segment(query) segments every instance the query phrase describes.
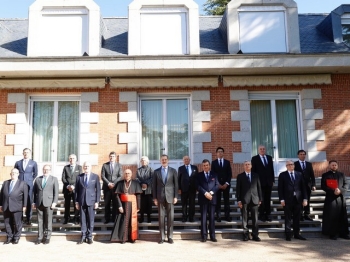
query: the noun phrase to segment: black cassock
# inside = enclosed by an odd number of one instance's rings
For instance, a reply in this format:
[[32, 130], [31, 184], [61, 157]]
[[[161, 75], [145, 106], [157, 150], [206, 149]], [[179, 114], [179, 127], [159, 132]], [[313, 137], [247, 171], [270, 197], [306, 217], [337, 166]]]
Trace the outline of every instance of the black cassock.
[[[339, 235], [344, 236], [349, 234], [348, 225], [348, 220], [347, 215], [345, 194], [346, 194], [348, 187], [347, 183], [346, 178], [343, 173], [339, 172], [328, 171], [322, 175], [321, 187], [326, 193], [324, 204], [323, 212], [322, 227], [322, 233], [327, 235], [334, 236]], [[341, 193], [340, 195], [334, 195], [334, 189], [327, 186], [327, 179], [336, 180]]]
[[137, 211], [140, 207], [140, 195], [142, 191], [140, 184], [134, 180], [130, 181], [130, 186], [131, 187], [127, 188], [124, 180], [117, 182], [115, 193], [117, 198], [118, 208], [123, 206], [124, 213], [118, 214], [112, 231], [110, 240], [119, 242], [132, 241], [138, 239]]

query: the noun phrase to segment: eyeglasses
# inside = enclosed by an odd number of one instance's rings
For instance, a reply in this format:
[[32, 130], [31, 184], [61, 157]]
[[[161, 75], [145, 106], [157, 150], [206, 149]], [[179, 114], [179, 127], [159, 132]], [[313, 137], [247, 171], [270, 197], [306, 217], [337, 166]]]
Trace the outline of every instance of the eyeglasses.
[[291, 164], [287, 164], [286, 166], [293, 166], [294, 164], [295, 163]]

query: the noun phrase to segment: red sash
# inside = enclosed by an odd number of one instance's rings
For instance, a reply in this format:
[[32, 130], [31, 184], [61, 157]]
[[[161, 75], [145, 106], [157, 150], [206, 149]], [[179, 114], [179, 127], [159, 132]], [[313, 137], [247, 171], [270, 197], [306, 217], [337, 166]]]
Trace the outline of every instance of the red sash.
[[[136, 240], [138, 237], [138, 233], [137, 214], [137, 199], [135, 195], [131, 194], [132, 195], [126, 194], [120, 194], [120, 198], [122, 202], [131, 202], [132, 206], [131, 215], [131, 240]], [[125, 210], [126, 214], [128, 213], [127, 210]]]

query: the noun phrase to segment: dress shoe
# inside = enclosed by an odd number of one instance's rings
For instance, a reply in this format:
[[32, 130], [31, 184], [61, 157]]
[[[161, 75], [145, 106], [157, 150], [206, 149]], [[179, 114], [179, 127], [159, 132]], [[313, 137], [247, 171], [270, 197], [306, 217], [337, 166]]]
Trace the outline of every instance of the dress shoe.
[[64, 219], [64, 220], [63, 224], [67, 224], [68, 223], [68, 219]]
[[121, 244], [125, 244], [126, 242], [125, 241], [121, 241]]
[[12, 242], [12, 244], [18, 244], [19, 243], [19, 239], [13, 239]]
[[89, 244], [93, 244], [93, 240], [91, 239], [87, 239], [87, 243]]
[[110, 221], [109, 220], [105, 220], [104, 223], [104, 224], [108, 224]]
[[286, 241], [291, 241], [291, 237], [289, 236], [287, 236], [286, 239]]
[[230, 217], [226, 217], [225, 220], [229, 222], [233, 221], [232, 220], [232, 218]]
[[163, 238], [162, 240], [159, 241], [158, 244], [163, 244], [164, 242]]
[[243, 241], [248, 241], [249, 239], [249, 237], [245, 235], [243, 237]]
[[301, 215], [300, 221], [304, 221], [306, 219], [302, 216]]
[[253, 236], [252, 239], [254, 241], [259, 242], [262, 240], [257, 236]]
[[221, 217], [218, 217], [217, 220], [217, 222], [221, 222]]
[[35, 243], [35, 245], [38, 245], [42, 243], [42, 240], [38, 239]]
[[194, 222], [194, 218], [190, 218], [189, 221], [190, 222]]
[[26, 225], [31, 225], [31, 223], [32, 225], [31, 220], [30, 220], [26, 222]]
[[267, 214], [266, 219], [268, 222], [272, 222], [272, 219], [270, 215], [268, 215]]
[[86, 239], [82, 238], [76, 243], [79, 245], [84, 243], [86, 241], [84, 240]]
[[2, 244], [6, 245], [4, 244], [10, 244], [12, 241], [12, 239], [8, 239]]
[[348, 240], [350, 239], [350, 236], [348, 235], [341, 235], [338, 237]]
[[209, 239], [213, 242], [217, 242], [217, 240], [218, 239], [214, 238]]
[[186, 218], [182, 218], [182, 222], [186, 222], [188, 220]]
[[265, 216], [260, 216], [258, 219], [263, 222], [266, 222], [266, 220]]
[[331, 234], [330, 239], [335, 240], [337, 240], [337, 236], [336, 235], [332, 235]]
[[202, 242], [206, 242], [208, 240], [206, 238], [202, 238], [201, 241]]
[[309, 215], [305, 215], [304, 218], [305, 220], [309, 221], [313, 221], [313, 220]]
[[79, 225], [80, 223], [79, 219], [75, 220], [74, 223], [75, 225]]
[[151, 221], [151, 216], [149, 214], [147, 217], [147, 222], [150, 223], [151, 223], [152, 219]]
[[46, 245], [50, 243], [50, 239], [45, 239], [43, 242], [44, 245]]
[[134, 244], [136, 241], [137, 240], [130, 240], [130, 243]]
[[294, 238], [297, 239], [301, 240], [305, 240], [307, 239], [300, 235], [295, 235]]
[[141, 223], [145, 222], [143, 221], [145, 220], [140, 218], [138, 222]]
[[174, 242], [172, 238], [169, 238], [168, 241], [169, 244], [173, 244]]

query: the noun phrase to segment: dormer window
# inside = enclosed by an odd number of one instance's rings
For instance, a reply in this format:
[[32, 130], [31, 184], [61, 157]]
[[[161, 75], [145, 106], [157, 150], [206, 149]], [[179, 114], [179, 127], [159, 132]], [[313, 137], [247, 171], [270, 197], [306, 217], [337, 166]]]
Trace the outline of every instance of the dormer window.
[[283, 53], [288, 52], [288, 48], [286, 36], [286, 27], [285, 8], [282, 6], [243, 6], [238, 9], [239, 21], [239, 36], [240, 50], [244, 53]]
[[343, 40], [346, 44], [350, 46], [350, 14], [348, 13], [341, 15], [342, 32]]

